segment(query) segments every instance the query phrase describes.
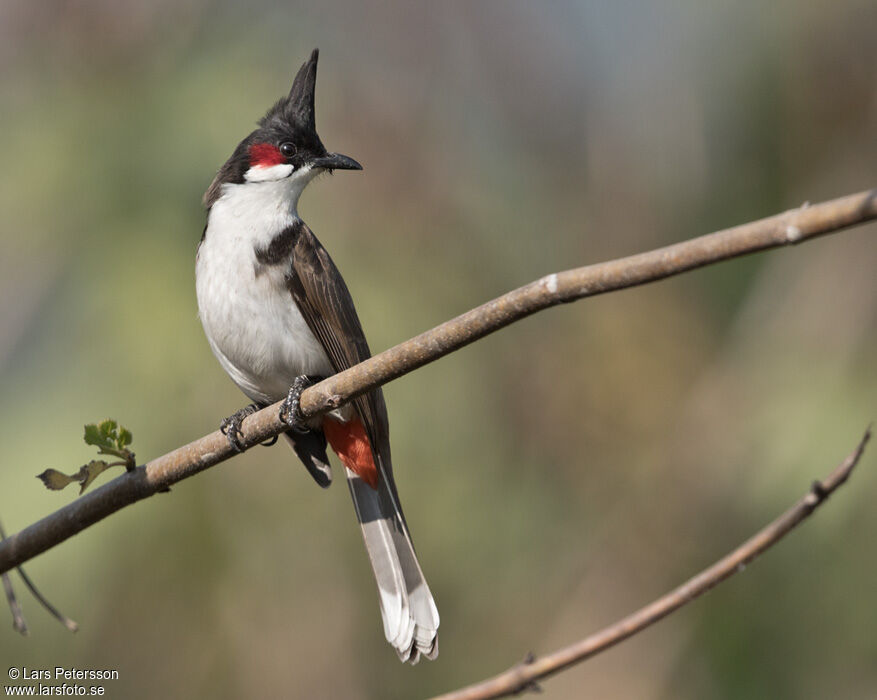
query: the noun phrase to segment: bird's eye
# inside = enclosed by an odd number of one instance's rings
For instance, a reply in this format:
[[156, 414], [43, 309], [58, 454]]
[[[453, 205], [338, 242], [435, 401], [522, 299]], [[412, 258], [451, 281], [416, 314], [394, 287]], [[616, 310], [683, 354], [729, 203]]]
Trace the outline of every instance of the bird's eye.
[[280, 145], [279, 149], [281, 153], [284, 157], [289, 158], [296, 154], [297, 150], [296, 146], [290, 142], [285, 142]]

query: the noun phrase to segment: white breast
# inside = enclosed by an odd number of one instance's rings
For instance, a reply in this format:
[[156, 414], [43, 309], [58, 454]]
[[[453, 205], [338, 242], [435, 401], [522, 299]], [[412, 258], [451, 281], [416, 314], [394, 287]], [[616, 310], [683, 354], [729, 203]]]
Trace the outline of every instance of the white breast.
[[298, 196], [290, 196], [289, 188], [296, 184], [288, 180], [225, 186], [224, 192], [211, 208], [205, 237], [199, 249], [196, 264], [196, 288], [200, 317], [210, 345], [223, 367], [239, 387], [254, 401], [271, 402], [284, 398], [294, 378], [302, 374], [326, 376], [333, 373], [329, 358], [301, 315], [285, 283], [286, 265], [257, 266], [255, 247], [266, 248], [275, 235], [298, 219], [294, 207]]

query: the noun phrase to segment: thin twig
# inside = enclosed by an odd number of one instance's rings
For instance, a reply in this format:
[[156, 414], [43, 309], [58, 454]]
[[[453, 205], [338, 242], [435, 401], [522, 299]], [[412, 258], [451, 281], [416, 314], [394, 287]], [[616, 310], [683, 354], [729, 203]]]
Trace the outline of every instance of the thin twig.
[[0, 576], [13, 620], [13, 628], [24, 636], [28, 635], [28, 627], [21, 608], [16, 598], [14, 590], [8, 573], [5, 573]]
[[[9, 608], [12, 616], [13, 628], [25, 637], [29, 630], [20, 605], [16, 597], [12, 582], [8, 573], [4, 572], [1, 576], [4, 590]], [[6, 535], [0, 523], [0, 541], [5, 540]]]
[[505, 697], [535, 688], [538, 681], [594, 656], [629, 638], [702, 595], [721, 582], [745, 568], [747, 564], [775, 544], [805, 519], [841, 485], [847, 480], [862, 454], [871, 434], [870, 426], [854, 451], [823, 480], [814, 482], [810, 490], [788, 510], [731, 553], [669, 593], [621, 620], [574, 644], [542, 658], [528, 657], [525, 661], [490, 679], [431, 699], [434, 700], [483, 700]]
[[[808, 205], [765, 219], [626, 258], [552, 274], [502, 296], [306, 389], [301, 396], [300, 410], [305, 419], [329, 411], [374, 388], [399, 377], [525, 317], [555, 305], [664, 279], [696, 268], [759, 251], [794, 244], [877, 219], [877, 189], [813, 205]], [[238, 454], [219, 430], [118, 477], [0, 543], [0, 574], [40, 554], [127, 505], [167, 490], [171, 485]], [[266, 441], [289, 428], [278, 417], [280, 401], [244, 419], [239, 442], [246, 449]]]
[[[78, 624], [55, 608], [38, 589], [22, 567], [18, 565], [16, 569], [25, 585], [34, 597], [46, 610], [69, 630], [74, 633], [78, 630]], [[8, 573], [3, 573], [2, 575], [7, 597], [13, 616], [13, 627], [23, 635], [28, 635], [28, 629], [20, 606], [15, 598], [13, 587]], [[1, 522], [0, 525], [0, 542], [6, 539], [6, 534]]]
[[52, 605], [36, 587], [30, 578], [24, 571], [22, 567], [17, 567], [18, 572], [26, 586], [30, 591], [33, 596], [38, 600], [49, 613], [65, 626], [69, 631], [74, 632], [78, 631], [79, 626], [75, 621], [69, 618]]

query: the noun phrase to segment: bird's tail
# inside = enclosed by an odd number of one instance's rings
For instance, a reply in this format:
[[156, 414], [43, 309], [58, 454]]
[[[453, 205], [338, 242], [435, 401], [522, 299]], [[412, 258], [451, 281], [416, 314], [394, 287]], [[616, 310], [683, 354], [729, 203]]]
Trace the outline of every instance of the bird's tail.
[[348, 468], [348, 482], [377, 583], [386, 638], [404, 662], [417, 663], [421, 655], [433, 660], [438, 654], [437, 630], [439, 625], [439, 615], [431, 593], [421, 570], [395, 493], [383, 477], [375, 489]]

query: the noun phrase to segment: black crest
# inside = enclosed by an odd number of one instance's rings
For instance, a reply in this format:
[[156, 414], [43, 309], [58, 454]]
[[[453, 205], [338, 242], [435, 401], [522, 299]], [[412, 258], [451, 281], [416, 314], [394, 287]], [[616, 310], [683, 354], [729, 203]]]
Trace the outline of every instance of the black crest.
[[319, 54], [318, 49], [314, 49], [310, 57], [300, 68], [292, 84], [289, 94], [276, 102], [259, 122], [259, 128], [247, 136], [238, 146], [232, 155], [219, 171], [204, 196], [204, 204], [209, 209], [219, 196], [224, 183], [241, 183], [249, 166], [248, 147], [254, 143], [292, 141], [298, 148], [298, 154], [289, 160], [296, 166], [310, 158], [327, 154], [315, 127], [315, 89], [317, 65]]
[[297, 121], [304, 127], [315, 131], [315, 88], [317, 68], [319, 53], [318, 49], [314, 49], [308, 61], [303, 64], [294, 80], [287, 99], [287, 117]]
[[317, 66], [319, 54], [318, 49], [314, 49], [310, 57], [300, 68], [294, 80], [287, 97], [280, 99], [266, 114], [259, 123], [262, 128], [271, 128], [279, 126], [291, 127], [298, 131], [316, 134], [315, 117], [315, 89]]

